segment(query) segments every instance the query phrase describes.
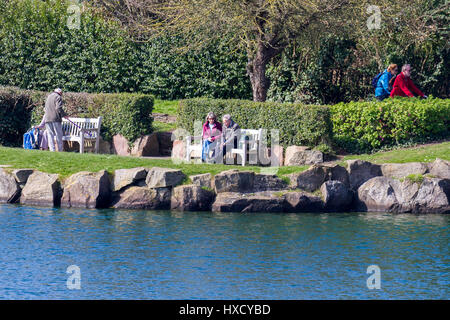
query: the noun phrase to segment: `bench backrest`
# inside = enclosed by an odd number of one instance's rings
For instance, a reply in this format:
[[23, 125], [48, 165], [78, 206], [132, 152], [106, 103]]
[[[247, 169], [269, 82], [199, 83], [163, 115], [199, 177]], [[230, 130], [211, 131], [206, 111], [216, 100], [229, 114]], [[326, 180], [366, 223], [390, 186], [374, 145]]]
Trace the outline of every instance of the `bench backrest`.
[[[99, 129], [101, 124], [102, 117], [94, 118], [73, 118], [69, 117], [69, 120], [65, 119], [62, 120], [62, 124], [63, 134], [66, 136], [80, 136], [80, 129]], [[94, 132], [92, 132], [90, 137], [94, 138], [98, 135]]]
[[240, 132], [240, 137], [239, 144], [238, 148], [242, 148], [247, 139], [247, 141], [249, 150], [257, 150], [258, 148], [258, 144], [259, 144], [262, 137], [262, 129], [241, 129]]

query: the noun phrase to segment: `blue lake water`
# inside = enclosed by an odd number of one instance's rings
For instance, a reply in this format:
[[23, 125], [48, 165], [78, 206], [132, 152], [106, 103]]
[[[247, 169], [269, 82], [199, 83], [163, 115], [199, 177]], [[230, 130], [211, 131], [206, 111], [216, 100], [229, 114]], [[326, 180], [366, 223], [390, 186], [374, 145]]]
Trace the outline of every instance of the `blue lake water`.
[[[374, 213], [318, 214], [246, 214], [181, 213], [166, 211], [133, 211], [60, 209], [7, 205], [0, 205], [0, 299], [449, 299], [450, 280], [449, 241], [450, 215], [398, 215]], [[381, 289], [368, 289], [366, 282], [369, 275], [366, 268], [371, 265], [379, 266], [381, 273]], [[65, 273], [70, 265], [79, 266], [81, 290], [67, 288], [67, 279], [72, 275]]]

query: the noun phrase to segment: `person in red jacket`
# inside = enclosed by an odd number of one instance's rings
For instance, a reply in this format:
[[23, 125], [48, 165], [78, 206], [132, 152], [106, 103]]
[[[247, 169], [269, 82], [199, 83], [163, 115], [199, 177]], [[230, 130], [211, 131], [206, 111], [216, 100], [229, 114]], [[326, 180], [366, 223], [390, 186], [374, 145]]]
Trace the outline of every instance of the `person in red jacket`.
[[217, 138], [221, 136], [222, 130], [222, 125], [216, 120], [216, 116], [213, 112], [209, 112], [206, 118], [206, 121], [203, 126], [202, 135], [203, 144], [202, 145], [202, 161], [204, 162], [210, 160], [209, 151], [215, 149], [215, 142]]
[[396, 96], [409, 97], [414, 97], [414, 94], [423, 98], [428, 98], [415, 86], [410, 77], [411, 73], [411, 67], [408, 63], [402, 66], [402, 72], [397, 76], [394, 82], [393, 88], [390, 95], [392, 98]]

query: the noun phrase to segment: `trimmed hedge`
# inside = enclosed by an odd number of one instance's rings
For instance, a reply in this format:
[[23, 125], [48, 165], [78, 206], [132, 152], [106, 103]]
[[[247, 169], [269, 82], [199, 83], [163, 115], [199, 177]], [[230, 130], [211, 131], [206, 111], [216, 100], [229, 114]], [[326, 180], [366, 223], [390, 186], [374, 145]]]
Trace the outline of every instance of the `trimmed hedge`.
[[241, 128], [251, 129], [264, 128], [268, 130], [268, 144], [270, 144], [270, 129], [279, 129], [280, 144], [284, 146], [295, 145], [305, 145], [313, 147], [322, 144], [330, 144], [332, 139], [332, 127], [330, 111], [328, 107], [297, 104], [292, 104], [269, 102], [256, 102], [245, 100], [230, 100], [198, 98], [179, 101], [177, 122], [178, 128], [185, 129], [193, 134], [195, 121], [200, 121], [205, 122], [205, 118], [208, 112], [213, 111], [219, 119], [225, 114], [231, 114], [234, 121], [238, 123]]
[[[114, 135], [119, 134], [123, 135], [128, 141], [133, 142], [139, 137], [153, 132], [152, 124], [153, 120], [152, 113], [154, 99], [152, 95], [125, 93], [117, 94], [96, 94], [63, 92], [64, 109], [70, 117], [103, 117], [101, 131], [102, 137], [106, 140], [111, 140]], [[30, 91], [13, 88], [0, 88], [0, 129], [0, 144], [12, 146], [21, 146], [23, 133], [33, 125], [39, 124], [44, 113], [45, 100], [49, 93], [40, 91]], [[3, 117], [3, 113], [9, 115]]]
[[355, 153], [366, 152], [388, 146], [403, 144], [410, 142], [422, 142], [448, 138], [450, 134], [450, 99], [439, 99], [431, 97], [423, 101], [417, 98], [404, 98], [386, 99], [382, 102], [359, 102], [341, 103], [330, 107], [332, 115], [334, 139], [335, 144], [349, 152]]

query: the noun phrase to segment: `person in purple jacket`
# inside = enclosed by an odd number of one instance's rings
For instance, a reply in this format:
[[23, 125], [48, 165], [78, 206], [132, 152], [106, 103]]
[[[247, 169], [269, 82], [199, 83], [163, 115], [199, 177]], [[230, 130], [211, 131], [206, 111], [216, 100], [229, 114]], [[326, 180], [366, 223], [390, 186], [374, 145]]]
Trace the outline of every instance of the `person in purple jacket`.
[[213, 112], [209, 112], [206, 118], [206, 122], [203, 126], [202, 135], [203, 144], [202, 145], [202, 162], [211, 160], [209, 154], [210, 150], [214, 150], [214, 144], [217, 138], [221, 136], [222, 130], [222, 125], [216, 120], [217, 118]]

